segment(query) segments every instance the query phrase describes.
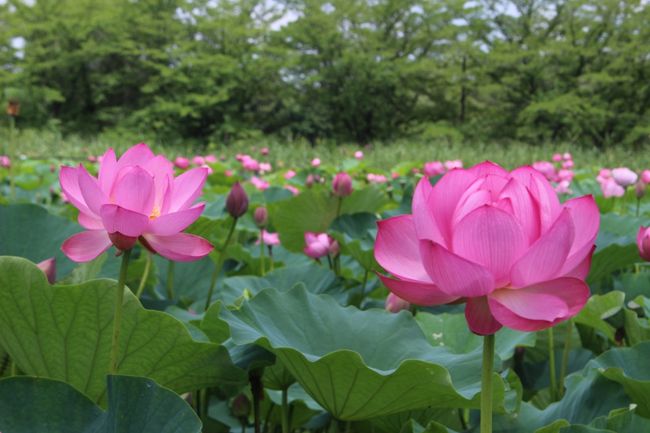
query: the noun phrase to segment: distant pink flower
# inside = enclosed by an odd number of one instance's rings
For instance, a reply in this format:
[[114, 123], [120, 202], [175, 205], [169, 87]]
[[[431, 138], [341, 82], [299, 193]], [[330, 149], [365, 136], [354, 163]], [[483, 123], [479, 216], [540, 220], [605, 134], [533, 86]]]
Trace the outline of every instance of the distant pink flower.
[[558, 153], [554, 153], [556, 154], [553, 154], [552, 159], [554, 162], [558, 162], [562, 161], [562, 154]]
[[[270, 233], [265, 230], [262, 230], [262, 241], [263, 239], [265, 245], [272, 246], [279, 245], [280, 243], [279, 234], [277, 233]], [[259, 238], [256, 242], [256, 246], [260, 244], [260, 241]]]
[[640, 226], [637, 236], [637, 243], [639, 254], [644, 261], [650, 261], [650, 227], [646, 227]]
[[96, 163], [97, 161], [97, 157], [93, 155], [89, 155], [87, 158], [88, 161], [92, 163]]
[[364, 154], [363, 151], [359, 150], [354, 152], [354, 157], [358, 160], [362, 160], [364, 158]]
[[555, 187], [555, 189], [556, 193], [561, 194], [571, 194], [570, 184], [570, 180], [561, 180]]
[[255, 172], [259, 171], [260, 167], [259, 162], [253, 158], [248, 155], [244, 155], [241, 160], [242, 167], [247, 171]]
[[573, 180], [575, 173], [571, 170], [566, 169], [562, 169], [558, 171], [557, 175], [557, 179], [560, 181], [568, 181], [569, 183]]
[[643, 170], [641, 174], [641, 181], [646, 184], [650, 184], [650, 170], [646, 170]]
[[190, 161], [186, 158], [179, 156], [177, 157], [176, 157], [174, 161], [174, 165], [178, 168], [183, 170], [188, 168], [190, 164]]
[[599, 171], [599, 172], [596, 178], [598, 182], [602, 184], [604, 182], [612, 178], [611, 170], [604, 168]]
[[572, 160], [572, 156], [571, 153], [567, 152], [566, 152], [562, 155], [562, 159], [566, 161], [571, 160]]
[[226, 169], [224, 172], [225, 177], [232, 177], [234, 173], [233, 172], [231, 169]]
[[72, 236], [63, 243], [62, 250], [72, 261], [83, 262], [92, 260], [108, 249], [113, 244], [120, 250], [131, 249], [138, 240], [147, 248], [171, 260], [180, 261], [193, 261], [206, 256], [213, 248], [211, 244], [201, 237], [181, 232], [198, 218], [205, 208], [205, 203], [193, 204], [200, 195], [207, 176], [207, 170], [203, 168], [194, 168], [175, 178], [172, 163], [162, 156], [155, 156], [146, 144], [142, 143], [129, 148], [118, 160], [112, 148], [105, 152], [98, 178], [91, 176], [81, 164], [78, 168], [62, 166], [59, 176], [61, 187], [67, 198], [79, 211], [78, 222], [88, 230]]
[[434, 177], [441, 174], [445, 173], [445, 168], [442, 162], [438, 161], [433, 161], [424, 163], [423, 171], [424, 175], [428, 177]]
[[336, 175], [333, 180], [332, 185], [332, 189], [335, 195], [339, 197], [344, 197], [349, 196], [352, 192], [352, 179], [348, 173], [342, 172]]
[[299, 195], [300, 192], [299, 189], [292, 185], [287, 185], [289, 184], [285, 185], [284, 184], [284, 188], [288, 190], [295, 196]]
[[622, 197], [625, 193], [625, 189], [620, 185], [612, 178], [609, 178], [604, 180], [604, 181], [600, 183], [601, 190], [605, 198], [616, 197]]
[[267, 156], [269, 153], [269, 148], [267, 147], [262, 147], [260, 151], [260, 152], [263, 156]]
[[611, 171], [612, 178], [616, 181], [616, 183], [625, 188], [637, 182], [638, 176], [635, 172], [626, 167], [619, 167], [621, 168], [616, 168]]
[[419, 183], [414, 194], [411, 214], [394, 217], [379, 222], [375, 250], [376, 260], [393, 278], [379, 275], [384, 284], [399, 297], [416, 305], [435, 305], [466, 300], [465, 316], [472, 331], [482, 335], [492, 334], [503, 326], [522, 331], [534, 331], [547, 328], [576, 315], [585, 304], [589, 296], [589, 288], [584, 280], [588, 272], [599, 224], [599, 210], [591, 196], [584, 196], [561, 203], [551, 185], [543, 175], [531, 167], [522, 167], [510, 172], [491, 162], [485, 162], [468, 169], [458, 169], [448, 172], [433, 187], [425, 177]]
[[259, 164], [260, 173], [263, 174], [272, 171], [272, 166], [270, 163], [264, 162]]
[[460, 160], [449, 160], [444, 163], [445, 167], [448, 171], [458, 168], [462, 168], [463, 166], [463, 162]]
[[555, 166], [551, 162], [547, 161], [537, 161], [532, 164], [533, 168], [541, 173], [545, 176], [547, 180], [551, 181], [555, 180], [557, 174]]
[[407, 301], [398, 297], [398, 296], [391, 292], [387, 297], [385, 301], [385, 307], [386, 311], [393, 313], [398, 313], [399, 311], [406, 310], [410, 309], [410, 303]]
[[10, 157], [2, 155], [4, 156], [0, 156], [0, 167], [6, 168], [10, 168], [11, 166], [11, 162]]
[[217, 162], [218, 160], [216, 156], [212, 154], [205, 156], [205, 162], [209, 164], [213, 164]]
[[204, 166], [206, 162], [204, 157], [200, 156], [197, 155], [192, 158], [192, 164], [196, 166]]
[[289, 180], [296, 176], [296, 172], [293, 170], [289, 170], [284, 174], [284, 178], [287, 180]]
[[38, 263], [37, 267], [43, 271], [47, 279], [50, 284], [54, 284], [56, 280], [56, 257], [51, 258], [47, 259]]
[[209, 175], [213, 174], [213, 170], [209, 165], [205, 164], [201, 166], [201, 167], [206, 169], [208, 174]]
[[339, 251], [339, 247], [338, 242], [326, 233], [319, 233], [307, 232], [304, 234], [305, 244], [304, 253], [311, 258], [317, 259], [325, 256], [329, 254], [333, 256], [337, 255]]
[[394, 180], [399, 178], [400, 176], [400, 174], [396, 172], [392, 172], [391, 174], [391, 178]]
[[566, 169], [570, 169], [574, 167], [574, 163], [573, 160], [567, 160], [563, 162], [562, 163], [562, 168]]
[[369, 173], [366, 178], [367, 178], [368, 182], [373, 183], [380, 184], [385, 183], [389, 180], [384, 175]]
[[255, 186], [255, 188], [261, 191], [265, 190], [270, 187], [270, 183], [256, 176], [254, 176], [250, 179], [251, 183]]
[[313, 160], [312, 158], [311, 165], [313, 167], [319, 167], [321, 163], [321, 160], [318, 158], [314, 158]]

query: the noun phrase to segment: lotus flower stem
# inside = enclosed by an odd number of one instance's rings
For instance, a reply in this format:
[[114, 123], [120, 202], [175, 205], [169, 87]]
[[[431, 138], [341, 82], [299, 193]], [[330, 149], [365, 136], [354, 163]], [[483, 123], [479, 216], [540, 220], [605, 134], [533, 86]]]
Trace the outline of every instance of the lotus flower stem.
[[261, 277], [265, 276], [265, 247], [263, 235], [263, 231], [264, 230], [260, 229], [260, 257]]
[[636, 217], [639, 217], [640, 211], [640, 205], [641, 199], [639, 198], [637, 198], [636, 209]]
[[560, 399], [564, 392], [564, 380], [567, 373], [568, 367], [568, 363], [571, 346], [571, 340], [573, 329], [573, 319], [569, 319], [567, 323], [567, 332], [564, 346], [563, 351], [562, 360], [558, 389], [558, 395]]
[[289, 415], [288, 392], [288, 388], [283, 388], [282, 391], [282, 433], [290, 433]]
[[143, 272], [139, 286], [136, 293], [136, 298], [140, 298], [143, 292], [147, 282], [149, 275], [151, 267], [152, 259], [151, 253], [147, 251], [146, 254], [147, 254], [146, 259], [145, 268]]
[[480, 433], [492, 433], [492, 384], [495, 338], [494, 334], [485, 335], [483, 342], [482, 378], [481, 392], [480, 421]]
[[129, 249], [122, 252], [122, 259], [117, 289], [116, 290], [114, 313], [113, 328], [111, 352], [110, 374], [116, 374], [118, 369], [119, 346], [119, 342], [124, 294], [124, 290], [126, 281], [128, 266], [131, 250]]
[[207, 311], [211, 303], [213, 293], [216, 282], [219, 274], [223, 265], [223, 262], [225, 258], [225, 253], [234, 232], [238, 219], [239, 218], [234, 218], [230, 228], [223, 246], [219, 252], [217, 263], [214, 270], [212, 275], [209, 289], [208, 294], [206, 301], [205, 310]]
[[166, 285], [167, 297], [171, 301], [174, 297], [174, 292], [173, 288], [174, 282], [174, 278], [175, 262], [171, 260], [170, 260], [168, 264]]
[[557, 399], [557, 385], [556, 366], [555, 361], [554, 338], [554, 333], [553, 328], [548, 328], [549, 359], [550, 381], [550, 393], [553, 402]]

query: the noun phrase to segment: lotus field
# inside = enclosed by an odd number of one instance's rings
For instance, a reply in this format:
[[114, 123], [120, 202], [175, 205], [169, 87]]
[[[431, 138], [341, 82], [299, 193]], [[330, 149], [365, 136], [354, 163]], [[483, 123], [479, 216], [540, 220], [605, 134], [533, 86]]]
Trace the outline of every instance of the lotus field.
[[389, 172], [373, 168], [361, 149], [338, 161], [308, 159], [292, 168], [274, 159], [273, 149], [263, 148], [231, 158], [215, 154], [192, 156], [156, 155], [146, 144], [139, 144], [118, 155], [112, 149], [83, 161], [33, 159], [0, 156], [0, 433], [192, 433], [199, 432], [422, 433], [465, 432], [498, 433], [650, 433], [650, 269], [645, 262], [650, 259], [650, 199], [644, 196], [650, 173], [622, 167], [592, 167], [563, 152], [519, 168], [488, 161], [397, 161]]

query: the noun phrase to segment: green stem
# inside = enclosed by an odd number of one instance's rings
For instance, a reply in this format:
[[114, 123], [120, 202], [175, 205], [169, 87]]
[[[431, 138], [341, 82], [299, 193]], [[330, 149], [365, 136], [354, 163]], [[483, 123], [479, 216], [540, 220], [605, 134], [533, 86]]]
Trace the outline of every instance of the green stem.
[[15, 148], [14, 143], [15, 121], [15, 117], [10, 115], [9, 120], [9, 125], [10, 129], [9, 131], [10, 135], [9, 140], [9, 148], [7, 154], [11, 160], [11, 164], [9, 167], [10, 191], [10, 196], [13, 201], [15, 198], [15, 178], [14, 174], [16, 161], [14, 150]]
[[550, 390], [552, 401], [555, 401], [557, 396], [557, 385], [556, 368], [555, 361], [554, 338], [554, 332], [552, 327], [548, 329], [548, 336], [549, 358], [550, 382]]
[[336, 217], [337, 219], [340, 215], [342, 206], [343, 197], [339, 197], [338, 200], [336, 213]]
[[492, 387], [493, 365], [494, 357], [495, 337], [493, 334], [484, 336], [483, 347], [482, 374], [481, 396], [480, 433], [492, 433]]
[[265, 251], [264, 247], [265, 247], [263, 236], [263, 231], [261, 228], [260, 233], [260, 258], [261, 276], [264, 277], [265, 275]]
[[146, 285], [149, 275], [151, 267], [152, 260], [152, 256], [150, 252], [146, 251], [147, 256], [145, 266], [136, 294], [136, 298], [140, 298], [143, 292]]
[[174, 296], [174, 288], [173, 290], [174, 282], [174, 278], [175, 262], [171, 260], [170, 259], [168, 263], [167, 274], [166, 286], [167, 296], [168, 300], [173, 300]]
[[206, 298], [205, 310], [207, 311], [211, 303], [213, 293], [216, 283], [219, 274], [223, 265], [223, 262], [225, 258], [225, 254], [227, 246], [228, 246], [234, 232], [238, 219], [234, 218], [221, 251], [219, 253], [218, 260], [212, 275], [209, 289], [207, 299]]
[[640, 212], [640, 200], [641, 202], [640, 198], [637, 198], [636, 209], [636, 217], [638, 217]]
[[333, 264], [332, 259], [329, 253], [328, 252], [327, 257], [330, 270], [334, 270], [333, 268]]
[[273, 252], [272, 245], [268, 245], [268, 249], [270, 262], [270, 269], [271, 273], [274, 269], [274, 267]]
[[289, 420], [289, 414], [288, 393], [288, 389], [283, 387], [282, 394], [282, 433], [289, 433], [290, 429]]
[[119, 345], [119, 339], [121, 327], [122, 310], [126, 278], [131, 250], [122, 251], [122, 259], [118, 283], [116, 291], [114, 311], [113, 329], [112, 340], [111, 353], [110, 374], [116, 374], [118, 369]]
[[365, 270], [364, 275], [362, 286], [362, 295], [365, 295], [365, 291], [369, 274], [368, 270]]
[[573, 329], [573, 319], [569, 319], [567, 323], [567, 333], [565, 342], [563, 350], [562, 361], [560, 372], [559, 384], [558, 389], [560, 399], [564, 393], [564, 383], [565, 377], [567, 373], [568, 367], [569, 356], [571, 348], [571, 340]]
[[206, 425], [208, 418], [208, 405], [209, 397], [206, 388], [202, 388], [199, 392], [199, 398], [198, 407], [200, 412], [200, 418], [203, 424]]

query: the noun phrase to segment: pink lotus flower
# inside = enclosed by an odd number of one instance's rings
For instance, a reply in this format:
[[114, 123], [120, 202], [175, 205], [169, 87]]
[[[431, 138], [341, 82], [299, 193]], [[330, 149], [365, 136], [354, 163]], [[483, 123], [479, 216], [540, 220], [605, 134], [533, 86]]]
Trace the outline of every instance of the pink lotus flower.
[[227, 177], [232, 177], [234, 173], [233, 174], [233, 170], [229, 169], [226, 169], [224, 172], [224, 176]]
[[11, 166], [11, 161], [9, 157], [7, 156], [0, 156], [0, 167], [6, 168], [10, 168]]
[[204, 157], [200, 156], [197, 155], [192, 158], [192, 161], [193, 165], [198, 166], [204, 166], [206, 162]]
[[259, 164], [260, 173], [263, 174], [272, 171], [272, 166], [270, 163], [264, 162]]
[[205, 163], [212, 164], [216, 163], [218, 161], [216, 156], [212, 154], [205, 156]]
[[432, 161], [424, 163], [423, 171], [424, 175], [428, 177], [434, 177], [441, 174], [445, 173], [445, 168], [441, 161]]
[[650, 184], [650, 170], [646, 170], [643, 170], [641, 174], [641, 181], [646, 184]]
[[183, 170], [188, 168], [190, 164], [190, 161], [186, 158], [179, 156], [180, 157], [176, 157], [174, 161], [174, 165], [178, 168]]
[[565, 169], [571, 169], [574, 167], [574, 163], [573, 160], [564, 160], [566, 161], [562, 162], [562, 168]]
[[568, 181], [569, 183], [573, 180], [575, 173], [571, 170], [566, 169], [562, 169], [558, 171], [557, 175], [557, 179], [560, 181]]
[[51, 258], [47, 259], [38, 263], [37, 267], [43, 271], [47, 279], [50, 284], [54, 284], [56, 280], [56, 257]]
[[305, 245], [304, 252], [309, 257], [316, 259], [323, 257], [329, 254], [333, 256], [337, 255], [339, 251], [339, 247], [338, 242], [326, 233], [320, 233], [306, 232], [304, 236], [306, 247]]
[[563, 160], [562, 154], [558, 153], [554, 153], [556, 154], [553, 154], [552, 159], [554, 162], [559, 162]]
[[367, 177], [368, 182], [373, 183], [380, 184], [385, 183], [389, 180], [384, 175], [369, 173]]
[[270, 187], [270, 183], [258, 177], [254, 176], [250, 179], [250, 181], [255, 187], [257, 189], [260, 191], [264, 191]]
[[243, 168], [247, 171], [256, 172], [260, 170], [259, 162], [254, 159], [248, 155], [244, 155], [241, 159], [241, 163]]
[[336, 175], [333, 180], [332, 187], [334, 194], [339, 197], [344, 197], [349, 196], [352, 192], [352, 179], [348, 173], [342, 172]]
[[93, 155], [89, 155], [87, 158], [88, 161], [92, 163], [96, 163], [97, 161], [97, 157]]
[[400, 174], [396, 172], [392, 172], [391, 174], [391, 178], [394, 180], [399, 178], [400, 176]]
[[537, 161], [532, 164], [533, 168], [541, 173], [550, 181], [555, 181], [557, 174], [555, 166], [551, 162], [547, 161]]
[[82, 165], [78, 167], [62, 167], [59, 176], [61, 187], [66, 197], [79, 211], [78, 221], [87, 230], [72, 236], [63, 243], [62, 250], [73, 261], [84, 262], [92, 260], [108, 249], [113, 244], [120, 250], [131, 249], [138, 240], [153, 252], [175, 261], [193, 261], [206, 256], [213, 248], [211, 244], [201, 237], [180, 232], [201, 216], [205, 203], [193, 204], [200, 195], [207, 176], [207, 170], [200, 168], [190, 170], [175, 178], [172, 163], [162, 156], [155, 156], [144, 143], [130, 147], [118, 161], [113, 150], [109, 149], [105, 154], [97, 178], [90, 175]]
[[572, 160], [572, 156], [571, 153], [567, 152], [566, 152], [562, 155], [562, 159], [566, 161], [571, 160]]
[[260, 151], [261, 154], [265, 156], [267, 156], [269, 153], [269, 148], [267, 147], [262, 147]]
[[[270, 233], [265, 230], [262, 230], [262, 241], [263, 239], [265, 245], [272, 246], [279, 245], [280, 243], [279, 234], [277, 233]], [[260, 241], [259, 238], [256, 242], [256, 246], [260, 244]]]
[[288, 170], [284, 175], [285, 180], [289, 180], [296, 176], [296, 172], [293, 170]]
[[609, 178], [600, 183], [601, 190], [605, 198], [616, 197], [622, 197], [625, 193], [625, 189], [616, 182], [613, 178]]
[[616, 181], [616, 183], [625, 188], [625, 187], [635, 184], [639, 176], [633, 171], [628, 168], [624, 167], [619, 167], [621, 168], [616, 168], [611, 171], [612, 178]]
[[380, 221], [375, 247], [375, 258], [394, 278], [379, 275], [384, 284], [396, 295], [414, 304], [432, 305], [466, 301], [465, 315], [472, 332], [484, 335], [492, 334], [503, 326], [523, 331], [534, 331], [550, 327], [577, 314], [589, 298], [589, 288], [584, 281], [588, 272], [599, 224], [599, 211], [591, 195], [576, 198], [561, 204], [554, 190], [542, 174], [530, 167], [522, 167], [510, 172], [491, 162], [484, 162], [466, 170], [457, 169], [447, 173], [433, 188], [426, 177], [420, 181], [414, 194], [411, 215], [403, 215]]
[[646, 261], [650, 261], [650, 227], [646, 227], [640, 226], [637, 237], [637, 242], [639, 253], [642, 259]]
[[355, 159], [360, 160], [362, 160], [364, 157], [364, 153], [360, 150], [356, 151], [355, 150], [354, 155]]
[[291, 185], [284, 185], [284, 188], [288, 190], [295, 196], [299, 195], [300, 191], [295, 186]]
[[321, 160], [318, 158], [314, 158], [311, 162], [311, 166], [314, 167], [319, 167], [321, 163]]
[[463, 162], [460, 160], [449, 160], [444, 163], [446, 170], [450, 171], [451, 170], [458, 168], [462, 168], [463, 166]]
[[386, 311], [393, 313], [398, 313], [399, 311], [406, 310], [410, 309], [410, 303], [407, 301], [398, 297], [398, 296], [391, 292], [387, 297], [385, 301], [385, 307]]
[[557, 194], [571, 194], [572, 192], [570, 188], [570, 181], [568, 180], [562, 180], [555, 186], [555, 190]]

